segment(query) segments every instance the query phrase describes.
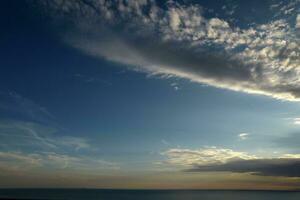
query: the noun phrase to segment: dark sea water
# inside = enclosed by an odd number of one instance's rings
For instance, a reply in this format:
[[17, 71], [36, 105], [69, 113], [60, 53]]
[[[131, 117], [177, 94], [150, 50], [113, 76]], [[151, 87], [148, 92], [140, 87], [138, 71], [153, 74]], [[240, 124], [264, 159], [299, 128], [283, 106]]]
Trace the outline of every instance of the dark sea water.
[[290, 192], [268, 191], [218, 191], [196, 190], [108, 190], [86, 189], [2, 189], [0, 192], [0, 199], [28, 199], [59, 200], [300, 200], [300, 192]]

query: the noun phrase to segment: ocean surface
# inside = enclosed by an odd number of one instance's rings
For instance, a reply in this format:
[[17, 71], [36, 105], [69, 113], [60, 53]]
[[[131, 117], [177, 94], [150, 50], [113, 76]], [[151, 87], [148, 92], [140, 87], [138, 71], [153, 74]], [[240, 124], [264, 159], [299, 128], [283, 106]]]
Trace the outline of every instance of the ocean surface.
[[88, 189], [0, 189], [0, 199], [31, 199], [54, 200], [300, 200], [300, 192], [290, 192], [268, 191], [233, 191], [199, 190], [110, 190]]

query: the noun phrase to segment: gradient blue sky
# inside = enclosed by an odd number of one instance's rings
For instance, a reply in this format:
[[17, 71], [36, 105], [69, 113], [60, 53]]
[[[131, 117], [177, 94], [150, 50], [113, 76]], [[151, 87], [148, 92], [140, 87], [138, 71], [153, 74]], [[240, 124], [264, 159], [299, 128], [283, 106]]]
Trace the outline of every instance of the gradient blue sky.
[[[260, 183], [261, 176], [248, 174], [256, 171], [252, 169], [233, 173], [240, 177], [235, 179], [229, 170], [208, 170], [208, 172], [198, 172], [198, 166], [230, 163], [232, 158], [244, 160], [269, 159], [280, 159], [296, 161], [300, 158], [300, 109], [297, 90], [298, 83], [294, 76], [287, 76], [280, 70], [274, 72], [278, 79], [278, 83], [266, 86], [261, 84], [269, 75], [260, 80], [249, 80], [250, 86], [239, 86], [235, 88], [243, 74], [235, 75], [234, 67], [228, 67], [229, 71], [221, 71], [215, 76], [214, 66], [209, 66], [207, 71], [196, 78], [198, 71], [188, 70], [190, 64], [174, 54], [180, 65], [187, 63], [188, 75], [183, 75], [186, 66], [180, 66], [175, 73], [172, 67], [162, 68], [163, 72], [141, 67], [139, 61], [128, 63], [120, 54], [107, 58], [105, 47], [95, 54], [93, 45], [103, 45], [97, 38], [97, 33], [107, 43], [115, 39], [101, 33], [103, 24], [99, 30], [86, 33], [76, 33], [76, 22], [69, 22], [73, 15], [68, 13], [61, 16], [51, 12], [59, 12], [59, 8], [42, 5], [34, 1], [2, 1], [1, 5], [0, 60], [0, 165], [2, 177], [9, 177], [12, 181], [0, 181], [1, 187], [16, 187], [37, 186], [31, 181], [45, 176], [42, 186], [75, 187], [85, 187], [87, 183], [77, 177], [87, 176], [86, 181], [91, 183], [88, 187], [136, 187], [140, 184], [142, 188], [179, 188], [183, 185], [188, 188], [227, 188], [226, 184], [219, 185], [214, 182], [207, 186], [194, 184], [206, 180], [224, 180], [234, 184], [229, 187], [236, 188], [240, 180], [245, 183], [244, 188], [252, 188], [256, 183], [253, 177]], [[277, 20], [284, 20], [291, 27], [297, 26], [297, 18], [299, 11], [298, 0], [288, 8], [278, 1], [182, 1], [175, 3], [166, 3], [162, 1], [155, 5], [163, 10], [184, 9], [194, 6], [202, 10], [201, 16], [206, 19], [221, 19], [232, 27], [246, 30], [264, 24], [270, 24]], [[278, 180], [276, 174], [266, 175], [269, 182], [256, 186], [260, 188], [275, 188], [283, 182], [287, 188], [299, 188], [299, 174], [287, 175], [283, 173]], [[133, 16], [110, 27], [110, 31], [122, 36], [122, 40], [133, 41], [133, 48], [139, 51], [141, 41], [139, 33], [135, 36], [130, 35], [121, 28], [135, 22]], [[216, 46], [206, 44], [200, 49], [213, 54], [227, 47], [217, 42]], [[200, 158], [205, 150], [212, 151], [207, 155], [219, 157], [204, 163], [188, 153], [196, 153]], [[299, 40], [294, 38], [290, 39], [289, 35], [297, 36], [299, 30], [290, 28], [284, 39], [288, 42], [299, 44]], [[291, 57], [297, 67], [291, 64], [290, 74], [297, 74], [299, 66], [299, 51], [295, 50], [297, 58]], [[85, 43], [92, 43], [85, 47], [80, 47], [67, 40], [74, 37], [77, 41], [81, 37], [86, 37]], [[67, 171], [74, 174], [65, 177], [76, 180], [63, 183], [60, 178], [52, 180], [50, 176], [54, 175], [59, 177]], [[227, 52], [230, 56], [243, 53], [243, 45]], [[167, 184], [173, 172], [178, 178], [178, 185]], [[191, 176], [180, 170], [193, 170], [206, 177]], [[95, 174], [107, 177], [91, 181], [90, 175]], [[274, 57], [258, 63], [282, 61]], [[141, 39], [151, 41], [149, 30]], [[159, 42], [158, 46], [151, 47], [144, 52], [164, 47]], [[148, 185], [149, 174], [158, 178]], [[86, 29], [91, 30], [99, 21], [95, 20]], [[185, 56], [185, 47], [179, 45], [166, 48], [182, 48]], [[114, 43], [104, 45], [109, 52]], [[151, 64], [156, 64], [167, 63], [158, 59]], [[212, 79], [211, 83], [202, 80], [203, 76]], [[222, 171], [223, 175], [216, 175], [215, 171]], [[148, 58], [156, 60], [155, 53]], [[264, 65], [265, 74], [270, 73]], [[137, 23], [132, 29], [142, 26]], [[287, 84], [292, 88], [283, 88]]]

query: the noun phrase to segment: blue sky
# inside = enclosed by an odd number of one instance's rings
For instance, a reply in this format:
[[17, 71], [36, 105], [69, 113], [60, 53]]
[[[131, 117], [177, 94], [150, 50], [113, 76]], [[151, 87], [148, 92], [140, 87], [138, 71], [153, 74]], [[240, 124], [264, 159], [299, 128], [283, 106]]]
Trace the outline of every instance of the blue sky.
[[[299, 173], [287, 173], [290, 162], [299, 165], [300, 117], [298, 76], [299, 50], [293, 46], [299, 44], [299, 1], [290, 1], [286, 4], [279, 1], [223, 1], [182, 1], [176, 2], [132, 1], [128, 3], [113, 1], [82, 1], [78, 5], [70, 0], [65, 6], [59, 1], [52, 1], [48, 4], [34, 1], [3, 1], [1, 7], [0, 74], [0, 167], [3, 172], [2, 177], [10, 177], [11, 181], [7, 182], [0, 181], [0, 187], [36, 187], [32, 180], [45, 176], [42, 186], [47, 187], [173, 188], [227, 188], [216, 183], [224, 179], [233, 188], [300, 188]], [[264, 162], [263, 167], [236, 170], [226, 169], [237, 161], [242, 162]], [[62, 182], [60, 178], [50, 178], [64, 174], [70, 181]], [[168, 183], [172, 176], [177, 178], [178, 185]], [[207, 185], [194, 184], [198, 181], [209, 180]], [[286, 187], [277, 186], [279, 176]], [[258, 169], [271, 167], [270, 173]], [[265, 175], [268, 183], [260, 184]], [[198, 172], [193, 176], [185, 171]], [[257, 179], [256, 187], [250, 184]], [[79, 11], [77, 6], [82, 6], [83, 11]], [[284, 167], [277, 162], [284, 161]], [[95, 175], [100, 178], [91, 178]]]

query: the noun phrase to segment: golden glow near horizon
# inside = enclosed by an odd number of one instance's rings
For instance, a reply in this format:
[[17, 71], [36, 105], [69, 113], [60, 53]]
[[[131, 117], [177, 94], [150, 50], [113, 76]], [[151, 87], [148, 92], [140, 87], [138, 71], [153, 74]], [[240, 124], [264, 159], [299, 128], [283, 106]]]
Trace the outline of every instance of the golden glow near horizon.
[[92, 188], [133, 189], [235, 189], [258, 190], [296, 190], [300, 189], [300, 178], [269, 177], [250, 175], [252, 174], [225, 173], [223, 172], [197, 173], [171, 172], [150, 172], [139, 175], [135, 174], [128, 174], [124, 175], [120, 174], [112, 175], [94, 175], [75, 173], [65, 173], [39, 174], [9, 174], [5, 176], [1, 175], [1, 179], [8, 177], [5, 181], [0, 181], [0, 187], [25, 188], [40, 188]]
[[0, 187], [106, 188], [141, 189], [245, 189], [300, 190], [300, 10], [300, 0], [270, 1], [204, 1], [150, 0], [77, 0], [13, 1], [0, 1], [1, 40], [0, 46]]

